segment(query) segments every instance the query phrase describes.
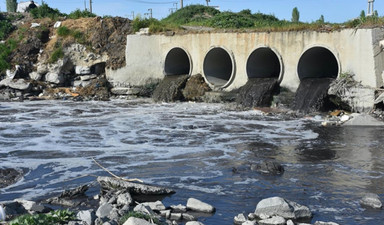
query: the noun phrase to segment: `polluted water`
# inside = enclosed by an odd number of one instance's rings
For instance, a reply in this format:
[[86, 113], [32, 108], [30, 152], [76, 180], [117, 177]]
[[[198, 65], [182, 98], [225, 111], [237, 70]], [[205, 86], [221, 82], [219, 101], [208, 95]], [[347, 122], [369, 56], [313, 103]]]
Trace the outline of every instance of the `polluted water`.
[[[49, 196], [60, 194], [63, 190], [95, 182], [95, 178], [86, 174], [108, 176], [105, 171], [93, 163], [92, 157], [113, 173], [123, 177], [140, 179], [147, 183], [173, 188], [176, 193], [163, 199], [165, 205], [185, 204], [189, 197], [200, 199], [216, 207], [216, 214], [203, 219], [203, 224], [233, 224], [233, 218], [240, 213], [248, 214], [255, 211], [256, 204], [264, 198], [279, 196], [309, 207], [314, 214], [312, 221], [332, 221], [342, 224], [381, 224], [384, 219], [384, 214], [379, 211], [363, 209], [358, 202], [367, 193], [375, 193], [384, 199], [384, 153], [381, 149], [384, 144], [384, 128], [321, 127], [317, 121], [301, 118], [293, 118], [283, 115], [265, 115], [256, 110], [234, 111], [224, 104], [188, 103], [154, 103], [136, 100], [114, 100], [107, 102], [87, 102], [53, 101], [0, 103], [0, 164], [2, 168], [13, 168], [25, 171], [23, 176], [16, 184], [0, 189], [0, 202], [19, 198], [30, 200], [41, 200]], [[261, 174], [250, 169], [253, 165], [274, 159], [284, 167], [284, 173], [276, 175]], [[97, 189], [91, 189], [87, 192], [90, 196], [98, 194]]]

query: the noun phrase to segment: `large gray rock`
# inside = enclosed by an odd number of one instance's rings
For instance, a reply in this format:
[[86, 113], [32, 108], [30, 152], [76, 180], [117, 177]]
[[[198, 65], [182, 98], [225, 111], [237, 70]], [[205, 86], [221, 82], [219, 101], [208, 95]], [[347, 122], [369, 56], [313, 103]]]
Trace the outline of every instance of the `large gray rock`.
[[289, 205], [287, 201], [284, 199], [280, 197], [272, 197], [270, 198], [264, 199], [259, 202], [256, 207], [255, 213], [258, 217], [262, 218], [275, 216], [279, 216], [283, 217], [287, 219], [294, 219], [295, 217], [294, 211], [293, 207]]
[[49, 212], [49, 209], [46, 207], [33, 201], [31, 201], [20, 199], [16, 199], [15, 201], [21, 204], [25, 209], [26, 210], [31, 213], [44, 213]]
[[303, 220], [307, 220], [309, 221], [312, 217], [312, 213], [308, 207], [304, 206], [292, 201], [286, 200], [291, 207], [293, 207], [295, 216], [295, 219], [305, 221]]
[[94, 222], [96, 219], [97, 218], [95, 213], [94, 210], [86, 210], [82, 211], [79, 211], [76, 216], [77, 220], [78, 218], [79, 220], [84, 222], [88, 225], [94, 225]]
[[136, 217], [131, 217], [122, 225], [153, 225], [153, 224], [143, 219], [135, 218]]
[[47, 72], [49, 73], [45, 74], [45, 80], [50, 83], [56, 84], [60, 84], [64, 82], [64, 75], [60, 73], [52, 72]]
[[75, 66], [75, 73], [78, 75], [86, 75], [91, 73], [91, 68], [87, 66]]
[[279, 216], [274, 216], [274, 217], [267, 219], [258, 221], [258, 224], [261, 225], [286, 225], [286, 221], [283, 217]]
[[244, 223], [241, 224], [244, 225], [256, 225], [256, 221], [252, 221], [248, 220], [249, 221], [245, 221]]
[[193, 198], [189, 198], [186, 205], [188, 209], [195, 211], [202, 212], [211, 213], [215, 212], [215, 208], [211, 205], [203, 202], [197, 199]]
[[370, 115], [366, 114], [352, 114], [352, 119], [351, 119], [343, 124], [345, 126], [384, 126], [384, 122], [380, 121]]
[[25, 91], [29, 90], [31, 87], [31, 83], [23, 79], [15, 79], [7, 78], [0, 81], [0, 88], [3, 87], [7, 87], [18, 90]]
[[170, 208], [171, 208], [173, 212], [185, 212], [187, 211], [187, 207], [183, 205], [179, 204], [180, 205], [171, 205]]
[[127, 191], [132, 194], [136, 194], [138, 195], [142, 194], [147, 195], [159, 195], [172, 194], [176, 192], [173, 190], [157, 186], [148, 185], [139, 183], [137, 183], [126, 181], [111, 177], [98, 177], [97, 180], [100, 184], [103, 190], [123, 190]]
[[103, 204], [98, 208], [96, 212], [96, 216], [100, 218], [108, 217], [112, 211], [113, 210], [113, 206], [112, 205], [108, 203], [105, 203]]
[[41, 80], [42, 76], [42, 74], [40, 74], [37, 72], [31, 72], [29, 75], [29, 76], [32, 80], [39, 81]]
[[380, 198], [377, 194], [369, 193], [370, 194], [366, 194], [360, 201], [360, 204], [364, 207], [368, 207], [376, 209], [381, 209], [382, 207], [382, 201], [381, 203]]

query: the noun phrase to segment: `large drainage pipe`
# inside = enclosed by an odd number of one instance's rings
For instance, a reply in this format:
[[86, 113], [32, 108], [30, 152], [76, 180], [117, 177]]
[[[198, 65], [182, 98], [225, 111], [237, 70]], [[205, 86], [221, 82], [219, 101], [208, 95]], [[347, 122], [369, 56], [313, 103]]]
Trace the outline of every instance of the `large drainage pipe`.
[[318, 47], [313, 47], [305, 51], [300, 58], [297, 71], [300, 80], [307, 78], [337, 78], [340, 70], [338, 61], [334, 54], [328, 49], [324, 47], [316, 46]]
[[275, 51], [268, 47], [260, 47], [253, 51], [248, 58], [247, 62], [246, 67], [247, 74], [249, 79], [256, 78], [281, 78], [283, 74], [283, 64], [281, 58]]
[[231, 82], [235, 72], [235, 65], [233, 56], [225, 49], [221, 47], [214, 47], [209, 50], [204, 59], [203, 68], [203, 72], [206, 79], [211, 85], [219, 87], [227, 87]]
[[190, 75], [192, 70], [192, 66], [191, 59], [187, 52], [183, 49], [179, 47], [175, 47], [168, 52], [165, 59], [164, 68], [164, 74], [167, 75]]

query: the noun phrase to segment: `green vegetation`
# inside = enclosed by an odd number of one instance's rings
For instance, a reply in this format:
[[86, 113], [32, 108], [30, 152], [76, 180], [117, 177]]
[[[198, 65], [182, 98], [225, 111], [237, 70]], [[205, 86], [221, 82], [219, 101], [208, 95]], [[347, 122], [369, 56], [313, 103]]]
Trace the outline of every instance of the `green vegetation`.
[[26, 215], [21, 216], [15, 219], [10, 222], [10, 225], [56, 225], [65, 224], [71, 220], [75, 219], [75, 217], [74, 213], [69, 211], [70, 210], [58, 210], [46, 214]]
[[138, 212], [129, 212], [129, 213], [123, 216], [120, 220], [120, 224], [124, 224], [130, 217], [133, 217], [142, 219], [146, 220], [150, 222], [153, 221], [154, 224], [162, 225], [162, 224], [159, 220], [159, 219], [149, 216], [149, 215]]
[[74, 11], [69, 14], [68, 13], [68, 18], [73, 19], [85, 18], [92, 17], [96, 17], [97, 15], [88, 11], [89, 10], [83, 10], [83, 11], [79, 9], [78, 9]]
[[12, 32], [14, 28], [11, 22], [11, 20], [1, 14], [0, 15], [0, 40], [3, 40], [8, 37], [8, 35]]
[[58, 61], [60, 59], [64, 57], [64, 54], [62, 46], [56, 48], [55, 49], [52, 53], [49, 60], [49, 63], [54, 63]]
[[88, 45], [87, 38], [85, 34], [83, 32], [75, 30], [71, 30], [67, 27], [66, 26], [62, 26], [57, 29], [57, 34], [59, 37], [63, 37], [65, 38], [69, 36], [73, 37], [78, 43]]
[[17, 43], [15, 40], [11, 39], [8, 40], [8, 41], [4, 43], [0, 43], [0, 74], [4, 72], [6, 70], [10, 68], [9, 59], [9, 57], [13, 50], [16, 49], [17, 45]]
[[194, 23], [199, 23], [204, 22], [209, 19], [220, 13], [221, 12], [211, 7], [207, 7], [202, 5], [191, 5], [183, 8], [170, 15], [166, 18], [161, 21], [167, 24], [184, 25]]
[[299, 11], [297, 7], [295, 7], [292, 11], [292, 17], [291, 21], [295, 23], [298, 23], [299, 21], [300, 15]]
[[54, 9], [48, 6], [48, 4], [44, 3], [41, 6], [30, 10], [30, 14], [31, 14], [33, 18], [46, 18], [57, 19], [58, 17], [65, 16], [65, 14], [61, 13], [58, 9]]
[[136, 32], [140, 30], [141, 28], [145, 28], [149, 27], [150, 28], [150, 32], [161, 32], [165, 30], [165, 25], [161, 22], [156, 19], [152, 18], [148, 19], [147, 18], [143, 19], [139, 16], [137, 16], [133, 21], [132, 23], [133, 31]]
[[8, 12], [16, 12], [17, 8], [17, 1], [15, 0], [6, 0], [7, 13]]

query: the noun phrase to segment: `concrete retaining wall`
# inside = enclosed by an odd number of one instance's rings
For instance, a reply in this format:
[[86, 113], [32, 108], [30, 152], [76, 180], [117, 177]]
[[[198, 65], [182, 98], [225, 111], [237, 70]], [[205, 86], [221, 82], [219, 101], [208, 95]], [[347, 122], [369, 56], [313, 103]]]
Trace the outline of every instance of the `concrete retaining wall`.
[[[340, 31], [328, 32], [305, 31], [283, 32], [227, 33], [209, 33], [178, 35], [173, 36], [155, 35], [147, 36], [129, 35], [127, 40], [126, 57], [126, 66], [116, 71], [107, 70], [107, 78], [116, 86], [132, 85], [130, 86], [143, 85], [148, 79], [157, 78], [162, 79], [164, 75], [164, 67], [167, 54], [175, 47], [181, 48], [189, 55], [191, 63], [191, 74], [204, 73], [204, 61], [207, 54], [212, 48], [219, 47], [227, 51], [232, 58], [233, 64], [233, 75], [226, 85], [219, 85], [223, 89], [227, 91], [243, 86], [248, 80], [246, 67], [248, 58], [258, 47], [268, 47], [277, 54], [281, 62], [281, 85], [295, 91], [300, 83], [298, 72], [298, 64], [303, 53], [314, 47], [322, 47], [330, 51], [334, 56], [338, 65], [338, 75], [344, 72], [355, 74], [355, 79], [370, 87], [379, 87], [383, 85], [384, 55], [380, 41], [384, 40], [384, 29], [345, 29]], [[304, 68], [309, 70], [312, 68]]]

